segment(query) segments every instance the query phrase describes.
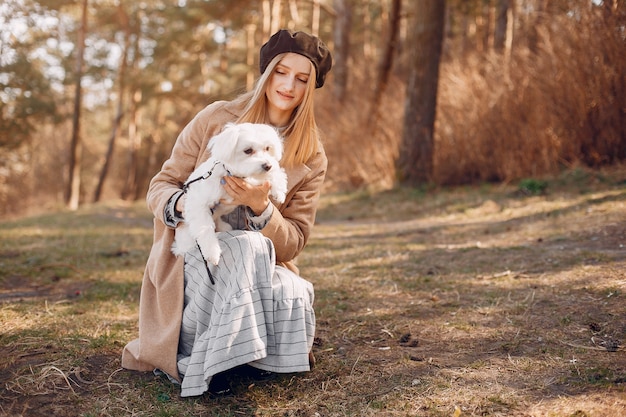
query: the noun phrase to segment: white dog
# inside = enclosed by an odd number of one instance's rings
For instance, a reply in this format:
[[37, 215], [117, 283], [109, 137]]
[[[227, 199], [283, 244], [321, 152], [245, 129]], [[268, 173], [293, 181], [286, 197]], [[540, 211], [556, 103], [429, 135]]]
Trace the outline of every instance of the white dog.
[[269, 180], [271, 186], [270, 196], [278, 203], [284, 202], [287, 190], [287, 177], [285, 171], [279, 165], [283, 150], [282, 141], [276, 129], [268, 125], [247, 123], [238, 124], [228, 123], [223, 131], [210, 140], [207, 147], [211, 155], [209, 159], [197, 167], [189, 177], [184, 186], [186, 197], [184, 204], [184, 223], [176, 229], [175, 241], [172, 247], [172, 252], [179, 257], [197, 245], [205, 261], [217, 265], [221, 254], [216, 232], [232, 230], [231, 226], [220, 218], [235, 209], [236, 205], [229, 205], [227, 201], [232, 200], [223, 188], [220, 182], [224, 176], [232, 176], [244, 178], [250, 185], [259, 185]]

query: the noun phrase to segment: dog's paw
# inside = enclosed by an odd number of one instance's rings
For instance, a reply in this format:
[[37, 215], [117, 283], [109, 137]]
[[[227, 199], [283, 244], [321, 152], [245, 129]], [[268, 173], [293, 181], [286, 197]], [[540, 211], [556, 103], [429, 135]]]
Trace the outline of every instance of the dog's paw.
[[177, 256], [182, 256], [189, 251], [195, 246], [195, 242], [191, 236], [185, 230], [181, 228], [182, 229], [177, 229], [175, 239], [171, 247], [172, 253]]
[[210, 251], [208, 252], [210, 253], [206, 255], [206, 257], [205, 261], [210, 263], [216, 266], [220, 263], [219, 262], [221, 255], [221, 251], [219, 248], [216, 252]]
[[233, 230], [232, 226], [228, 223], [224, 221], [220, 218], [216, 219], [216, 231], [223, 232], [229, 231]]
[[287, 189], [286, 184], [283, 186], [277, 186], [272, 188], [271, 193], [272, 198], [278, 203], [282, 204], [285, 200], [286, 199]]
[[286, 197], [286, 193], [281, 191], [276, 191], [271, 193], [271, 195], [276, 202], [281, 204], [285, 201]]
[[217, 241], [213, 242], [209, 242], [205, 240], [204, 242], [198, 242], [199, 248], [200, 246], [201, 253], [205, 261], [214, 265], [218, 265], [221, 255], [221, 249]]
[[271, 196], [277, 202], [282, 204], [285, 201], [287, 192], [287, 183], [288, 181], [286, 173], [282, 167], [280, 170], [275, 173], [272, 182]]
[[171, 251], [176, 257], [180, 256], [184, 254], [184, 252], [182, 252], [179, 246], [175, 241], [171, 246]]

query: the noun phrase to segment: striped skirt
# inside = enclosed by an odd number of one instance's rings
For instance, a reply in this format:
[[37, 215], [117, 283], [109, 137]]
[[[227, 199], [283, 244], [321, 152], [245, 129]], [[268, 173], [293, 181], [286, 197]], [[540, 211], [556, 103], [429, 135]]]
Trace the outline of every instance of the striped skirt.
[[181, 397], [200, 395], [206, 391], [213, 375], [244, 364], [248, 364], [262, 370], [281, 373], [301, 372], [310, 370], [308, 354], [312, 346], [315, 330], [315, 316], [313, 308], [314, 293], [312, 284], [283, 267], [275, 265], [274, 247], [270, 239], [257, 232], [239, 231], [218, 233], [222, 250], [222, 258], [218, 266], [211, 266], [211, 274], [216, 284], [211, 283], [203, 260], [198, 250], [185, 254], [185, 292], [184, 307], [178, 352], [178, 369], [182, 377]]

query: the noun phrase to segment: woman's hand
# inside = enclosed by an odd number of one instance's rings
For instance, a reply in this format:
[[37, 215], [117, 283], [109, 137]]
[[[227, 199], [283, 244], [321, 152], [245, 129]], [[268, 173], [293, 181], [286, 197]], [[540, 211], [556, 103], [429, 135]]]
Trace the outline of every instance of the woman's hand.
[[234, 200], [229, 204], [243, 205], [248, 206], [255, 215], [260, 215], [267, 207], [270, 202], [269, 197], [270, 185], [269, 180], [258, 186], [253, 186], [249, 184], [241, 178], [231, 176], [227, 176], [222, 179], [224, 189]]

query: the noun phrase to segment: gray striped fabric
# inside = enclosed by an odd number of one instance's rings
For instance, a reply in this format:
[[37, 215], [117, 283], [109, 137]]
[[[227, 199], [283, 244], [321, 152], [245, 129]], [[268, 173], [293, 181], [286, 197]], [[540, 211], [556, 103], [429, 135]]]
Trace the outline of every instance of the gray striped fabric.
[[223, 253], [219, 266], [210, 268], [216, 283], [211, 285], [203, 260], [197, 250], [185, 254], [185, 297], [177, 368], [183, 377], [181, 392], [183, 397], [200, 395], [206, 391], [213, 375], [246, 363], [263, 370], [284, 373], [309, 371], [308, 353], [312, 347], [315, 330], [315, 316], [312, 306], [314, 298], [313, 285], [282, 266], [275, 266], [275, 256], [272, 242], [260, 233], [247, 231], [231, 231], [218, 234]]

